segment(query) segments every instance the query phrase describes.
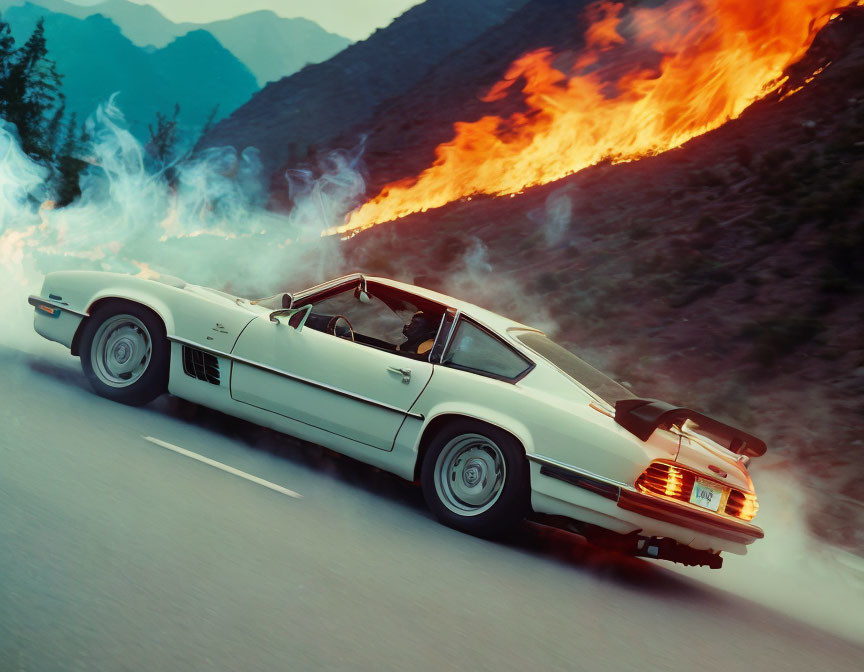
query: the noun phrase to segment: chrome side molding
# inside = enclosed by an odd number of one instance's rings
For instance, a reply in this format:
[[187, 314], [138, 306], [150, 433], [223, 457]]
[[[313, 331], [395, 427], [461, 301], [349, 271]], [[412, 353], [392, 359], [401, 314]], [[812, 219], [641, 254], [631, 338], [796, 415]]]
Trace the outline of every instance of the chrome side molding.
[[628, 484], [601, 476], [558, 461], [544, 456], [530, 454], [526, 456], [528, 460], [541, 465], [540, 474], [566, 482], [617, 502], [622, 490], [634, 490]]
[[54, 308], [82, 317], [89, 317], [88, 313], [69, 308], [68, 303], [49, 299], [45, 299], [35, 295], [30, 295], [28, 298], [28, 303], [34, 307], [43, 306]]
[[353, 393], [343, 389], [296, 375], [274, 367], [205, 346], [169, 333], [166, 337], [169, 341], [195, 348], [212, 355], [220, 357], [283, 377], [342, 396], [374, 406], [398, 413], [405, 416], [421, 420], [426, 419], [423, 415], [406, 411], [394, 406]]

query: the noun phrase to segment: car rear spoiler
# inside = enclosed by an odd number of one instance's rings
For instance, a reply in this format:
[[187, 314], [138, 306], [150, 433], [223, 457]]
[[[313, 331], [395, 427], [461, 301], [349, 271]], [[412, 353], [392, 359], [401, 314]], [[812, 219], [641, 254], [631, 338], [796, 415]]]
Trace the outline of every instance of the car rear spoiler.
[[727, 425], [705, 415], [686, 408], [677, 407], [666, 402], [650, 399], [625, 399], [616, 401], [614, 419], [620, 425], [645, 442], [657, 428], [667, 429], [674, 425], [681, 425], [688, 419], [698, 426], [697, 432], [719, 443], [734, 453], [751, 457], [763, 456], [767, 450], [765, 442], [732, 426]]

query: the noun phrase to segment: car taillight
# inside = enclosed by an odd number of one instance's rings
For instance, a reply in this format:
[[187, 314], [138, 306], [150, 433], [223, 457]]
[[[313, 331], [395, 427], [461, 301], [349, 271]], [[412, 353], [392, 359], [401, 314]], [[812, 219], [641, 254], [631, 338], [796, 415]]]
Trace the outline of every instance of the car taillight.
[[690, 496], [695, 479], [694, 473], [666, 463], [655, 462], [648, 467], [636, 481], [637, 490], [649, 494], [659, 495], [683, 501], [688, 501]]
[[725, 508], [721, 511], [727, 515], [747, 521], [752, 520], [758, 510], [758, 502], [755, 495], [731, 488], [715, 480], [679, 465], [662, 462], [654, 462], [637, 478], [635, 485], [636, 489], [642, 493], [661, 496], [667, 498], [689, 503], [695, 482], [699, 478], [711, 481], [728, 493]]
[[758, 502], [756, 494], [746, 493], [736, 490], [732, 490], [727, 501], [725, 512], [729, 515], [748, 521], [752, 520], [755, 516], [759, 508]]

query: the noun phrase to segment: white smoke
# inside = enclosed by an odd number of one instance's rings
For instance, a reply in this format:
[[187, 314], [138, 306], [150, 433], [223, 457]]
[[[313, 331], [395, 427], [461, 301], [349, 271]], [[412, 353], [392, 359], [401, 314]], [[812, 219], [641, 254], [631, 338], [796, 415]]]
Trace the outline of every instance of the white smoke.
[[342, 222], [346, 213], [358, 204], [365, 186], [357, 167], [359, 153], [335, 152], [324, 156], [316, 167], [288, 175], [292, 209], [285, 216], [265, 210], [267, 194], [263, 184], [257, 150], [250, 148], [238, 153], [232, 148], [214, 148], [158, 171], [150, 167], [145, 150], [126, 128], [123, 115], [112, 98], [87, 121], [89, 143], [81, 158], [91, 164], [80, 177], [81, 197], [68, 207], [55, 209], [48, 183], [51, 171], [23, 153], [13, 128], [0, 124], [0, 280], [4, 286], [0, 307], [4, 314], [0, 343], [32, 350], [37, 340], [32, 332], [32, 308], [27, 305], [27, 295], [38, 292], [45, 273], [66, 268], [180, 276], [187, 281], [250, 296], [262, 296], [309, 285], [344, 271], [339, 240], [321, 233]]
[[29, 209], [32, 204], [29, 198], [31, 193], [35, 193], [44, 182], [49, 170], [37, 165], [21, 150], [15, 127], [0, 119], [0, 226], [3, 230], [14, 223], [16, 216]]
[[[761, 507], [754, 522], [765, 530], [765, 538], [750, 545], [746, 556], [724, 554], [724, 567], [719, 571], [675, 566], [675, 570], [718, 588], [773, 608], [778, 612], [864, 644], [864, 559], [825, 543], [814, 536], [804, 523], [806, 507], [805, 491], [799, 480], [778, 461], [774, 466], [766, 456], [754, 464], [754, 477]], [[762, 460], [769, 460], [766, 470], [759, 469]]]
[[554, 246], [560, 243], [569, 229], [572, 218], [573, 208], [573, 202], [569, 193], [570, 189], [566, 187], [555, 191], [548, 196], [545, 202], [545, 210], [543, 218], [543, 232], [548, 246]]
[[[333, 151], [319, 161], [318, 176], [311, 170], [291, 170], [286, 172], [285, 177], [289, 186], [289, 195], [294, 205], [290, 215], [292, 228], [301, 239], [312, 241], [321, 238], [323, 231], [321, 225], [325, 222], [343, 222], [346, 215], [363, 199], [366, 183], [356, 168], [363, 148], [362, 142], [353, 152]], [[332, 261], [325, 257], [319, 257], [317, 271], [320, 276], [329, 275], [329, 269], [325, 266]]]
[[468, 300], [475, 304], [511, 318], [552, 335], [559, 329], [557, 323], [542, 300], [529, 292], [523, 281], [497, 270], [489, 258], [488, 248], [479, 238], [473, 237], [468, 240], [460, 262], [448, 271], [443, 283], [444, 291], [448, 294]]

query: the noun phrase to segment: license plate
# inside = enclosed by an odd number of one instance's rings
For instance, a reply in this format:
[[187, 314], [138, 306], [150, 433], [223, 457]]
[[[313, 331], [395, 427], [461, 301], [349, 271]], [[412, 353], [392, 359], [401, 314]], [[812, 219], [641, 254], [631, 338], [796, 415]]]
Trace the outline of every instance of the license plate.
[[704, 481], [697, 479], [694, 484], [690, 499], [690, 502], [704, 508], [714, 511], [718, 511], [722, 497], [723, 489], [710, 482]]

